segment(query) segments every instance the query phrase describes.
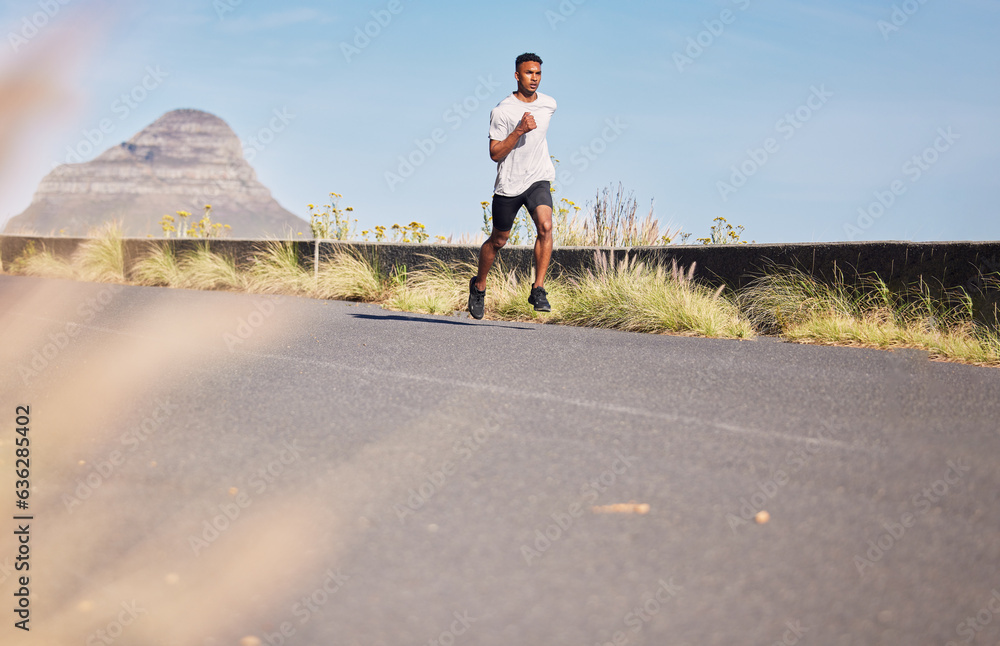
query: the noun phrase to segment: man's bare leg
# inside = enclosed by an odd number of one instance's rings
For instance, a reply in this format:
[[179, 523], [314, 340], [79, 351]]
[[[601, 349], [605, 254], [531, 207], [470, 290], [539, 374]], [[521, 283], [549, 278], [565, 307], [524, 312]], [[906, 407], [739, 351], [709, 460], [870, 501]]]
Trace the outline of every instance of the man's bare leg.
[[553, 243], [552, 208], [540, 204], [532, 215], [537, 229], [537, 234], [534, 246], [534, 256], [536, 275], [533, 287], [542, 287], [551, 258]]
[[486, 285], [486, 278], [494, 263], [499, 250], [507, 243], [510, 235], [510, 231], [498, 231], [494, 228], [491, 233], [490, 237], [485, 241], [481, 248], [479, 256], [478, 271], [475, 283], [475, 288], [481, 291], [485, 289]]

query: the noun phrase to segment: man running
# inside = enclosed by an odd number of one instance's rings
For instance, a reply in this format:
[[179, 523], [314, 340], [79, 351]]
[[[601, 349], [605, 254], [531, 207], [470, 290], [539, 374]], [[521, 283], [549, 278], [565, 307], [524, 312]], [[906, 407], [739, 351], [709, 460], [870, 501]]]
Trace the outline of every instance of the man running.
[[500, 249], [507, 243], [516, 215], [522, 206], [526, 207], [538, 230], [534, 246], [535, 278], [528, 301], [536, 311], [549, 312], [551, 308], [543, 285], [552, 250], [552, 203], [550, 183], [555, 180], [555, 168], [550, 158], [546, 137], [550, 120], [557, 107], [555, 99], [536, 91], [541, 79], [541, 59], [533, 53], [525, 53], [515, 59], [515, 77], [518, 89], [500, 102], [490, 113], [489, 149], [491, 159], [498, 164], [492, 206], [493, 231], [480, 250], [477, 275], [470, 279], [468, 310], [475, 319], [484, 317], [486, 278]]

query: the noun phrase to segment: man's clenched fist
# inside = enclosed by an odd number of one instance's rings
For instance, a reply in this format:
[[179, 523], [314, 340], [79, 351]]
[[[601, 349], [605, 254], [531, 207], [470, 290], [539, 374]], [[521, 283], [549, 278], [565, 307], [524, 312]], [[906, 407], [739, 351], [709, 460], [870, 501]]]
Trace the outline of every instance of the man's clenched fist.
[[519, 123], [518, 127], [522, 132], [523, 135], [537, 128], [537, 126], [533, 116], [530, 112], [525, 112], [522, 117], [521, 121]]

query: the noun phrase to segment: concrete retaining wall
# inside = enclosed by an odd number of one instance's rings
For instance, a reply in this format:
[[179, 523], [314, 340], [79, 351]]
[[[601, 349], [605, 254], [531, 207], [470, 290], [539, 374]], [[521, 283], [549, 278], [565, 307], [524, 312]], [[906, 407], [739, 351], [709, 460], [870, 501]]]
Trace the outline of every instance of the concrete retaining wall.
[[[832, 280], [839, 272], [849, 282], [859, 275], [876, 274], [891, 284], [913, 283], [921, 279], [936, 286], [974, 289], [980, 285], [982, 275], [1000, 272], [1000, 242], [945, 242], [923, 243], [901, 242], [847, 242], [778, 244], [708, 245], [599, 249], [603, 254], [612, 253], [618, 261], [629, 254], [648, 263], [663, 263], [668, 266], [674, 261], [685, 268], [696, 264], [695, 277], [714, 286], [723, 283], [734, 288], [740, 287], [772, 266], [796, 267], [822, 280]], [[464, 245], [322, 242], [319, 255], [324, 259], [339, 248], [350, 247], [375, 257], [386, 268], [401, 264], [412, 269], [428, 263], [432, 257], [446, 262], [476, 262], [479, 247]], [[247, 265], [254, 251], [266, 244], [259, 240], [214, 239], [210, 241], [141, 238], [125, 240], [126, 260], [128, 267], [158, 245], [170, 245], [179, 253], [207, 243], [213, 251], [230, 255], [241, 265]], [[0, 258], [5, 269], [33, 243], [38, 250], [45, 249], [61, 257], [69, 257], [86, 238], [76, 238], [3, 235], [0, 239]], [[595, 248], [565, 247], [553, 251], [552, 274], [579, 271], [594, 265]], [[506, 268], [528, 273], [532, 263], [532, 247], [507, 247], [501, 253], [501, 261]], [[311, 241], [294, 241], [305, 263], [312, 263], [315, 244]]]

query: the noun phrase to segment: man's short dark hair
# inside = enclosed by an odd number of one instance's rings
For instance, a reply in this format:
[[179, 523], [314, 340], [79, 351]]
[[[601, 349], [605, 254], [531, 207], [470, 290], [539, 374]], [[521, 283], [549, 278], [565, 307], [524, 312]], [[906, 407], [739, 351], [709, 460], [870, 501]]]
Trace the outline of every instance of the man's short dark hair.
[[515, 65], [515, 70], [519, 70], [520, 64], [527, 62], [536, 62], [541, 65], [543, 60], [537, 55], [533, 53], [525, 53], [520, 55], [516, 58]]

